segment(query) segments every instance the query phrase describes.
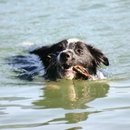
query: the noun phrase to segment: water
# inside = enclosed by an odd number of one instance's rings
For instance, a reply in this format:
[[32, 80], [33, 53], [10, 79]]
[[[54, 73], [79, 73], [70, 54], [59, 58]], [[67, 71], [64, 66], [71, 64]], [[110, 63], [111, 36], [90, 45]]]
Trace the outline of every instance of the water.
[[[130, 0], [97, 0], [93, 1], [83, 0], [79, 0], [71, 1], [67, 0], [63, 1], [57, 0], [54, 1], [50, 0], [27, 0], [0, 0], [0, 129], [7, 130], [13, 129], [14, 130], [55, 130], [59, 129], [66, 130], [81, 130], [79, 129], [88, 130], [113, 130], [117, 128], [120, 130], [129, 130], [130, 126], [130, 78], [130, 47], [129, 43], [130, 39], [129, 35], [130, 27], [129, 21], [130, 21]], [[73, 81], [63, 80], [56, 82], [46, 82], [41, 77], [37, 77], [32, 81], [19, 80], [16, 75], [6, 63], [6, 59], [7, 57], [26, 53], [24, 44], [29, 43], [33, 43], [39, 46], [54, 43], [65, 38], [71, 38], [73, 37], [79, 38], [87, 41], [102, 50], [109, 57], [110, 65], [106, 70], [108, 74], [108, 79], [105, 81], [87, 82], [89, 81]]]

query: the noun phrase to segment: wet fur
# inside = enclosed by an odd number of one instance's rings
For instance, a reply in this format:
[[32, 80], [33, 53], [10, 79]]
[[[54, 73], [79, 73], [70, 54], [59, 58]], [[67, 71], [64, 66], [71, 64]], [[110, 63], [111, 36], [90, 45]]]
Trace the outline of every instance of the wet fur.
[[[88, 70], [90, 74], [95, 75], [96, 75], [97, 71], [97, 67], [103, 64], [107, 66], [109, 65], [109, 63], [108, 59], [102, 51], [80, 40], [73, 40], [68, 39], [70, 40], [64, 40], [54, 44], [46, 46], [44, 46], [40, 48], [34, 50], [29, 53], [33, 54], [38, 55], [40, 58], [44, 66], [46, 71], [45, 76], [46, 79], [53, 79], [62, 78], [61, 73], [61, 69], [58, 62], [58, 57], [66, 64], [73, 65], [80, 64], [86, 68]], [[69, 50], [72, 54], [73, 52], [73, 57], [66, 61], [65, 62], [63, 58], [61, 58], [61, 53], [64, 52], [68, 53]]]

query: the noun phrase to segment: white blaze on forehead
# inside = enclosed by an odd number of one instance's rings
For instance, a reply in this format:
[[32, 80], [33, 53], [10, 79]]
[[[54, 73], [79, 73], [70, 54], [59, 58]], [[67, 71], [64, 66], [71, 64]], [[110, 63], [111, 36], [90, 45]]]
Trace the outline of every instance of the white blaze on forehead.
[[75, 38], [70, 38], [72, 39], [68, 39], [67, 42], [69, 43], [82, 41], [82, 40]]

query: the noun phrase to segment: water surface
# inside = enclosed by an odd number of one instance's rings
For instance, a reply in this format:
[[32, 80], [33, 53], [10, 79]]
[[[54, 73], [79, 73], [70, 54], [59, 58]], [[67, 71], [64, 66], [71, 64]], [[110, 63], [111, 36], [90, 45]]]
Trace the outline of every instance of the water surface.
[[[55, 130], [59, 129], [68, 130], [81, 130], [79, 129], [88, 130], [113, 130], [117, 128], [119, 130], [129, 130], [130, 126], [130, 78], [130, 48], [129, 44], [130, 38], [130, 23], [129, 25], [130, 17], [130, 0], [97, 0], [93, 1], [83, 0], [79, 0], [71, 1], [67, 0], [63, 1], [57, 0], [54, 1], [50, 0], [27, 0], [0, 0], [0, 129], [12, 130]], [[20, 80], [17, 76], [6, 63], [5, 58], [19, 54], [26, 54], [26, 44], [33, 43], [37, 46], [55, 43], [65, 38], [71, 38], [73, 37], [80, 38], [101, 49], [108, 57], [110, 61], [110, 66], [104, 70], [108, 73], [108, 79], [104, 81], [91, 81], [91, 82], [79, 80], [70, 81], [68, 80], [61, 80], [57, 82], [46, 82], [43, 78], [36, 76], [33, 81]]]

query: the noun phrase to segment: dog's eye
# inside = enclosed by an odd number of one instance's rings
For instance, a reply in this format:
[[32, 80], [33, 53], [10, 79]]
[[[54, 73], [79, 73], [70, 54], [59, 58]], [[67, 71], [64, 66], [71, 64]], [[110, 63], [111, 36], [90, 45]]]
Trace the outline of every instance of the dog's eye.
[[83, 53], [83, 49], [82, 48], [78, 48], [75, 50], [77, 54], [82, 54]]
[[81, 49], [77, 49], [77, 52], [80, 53], [83, 51]]

